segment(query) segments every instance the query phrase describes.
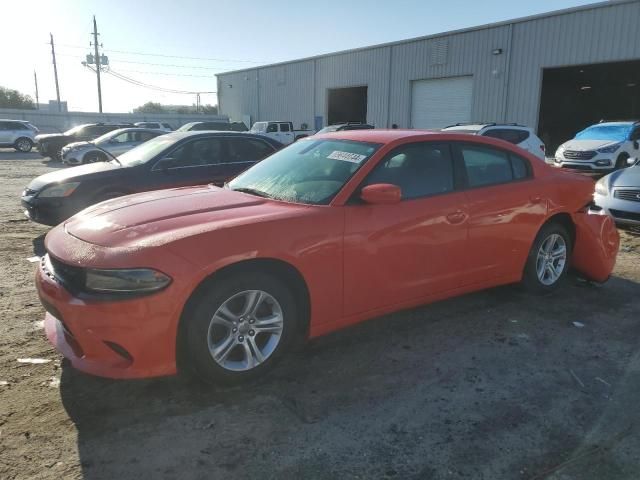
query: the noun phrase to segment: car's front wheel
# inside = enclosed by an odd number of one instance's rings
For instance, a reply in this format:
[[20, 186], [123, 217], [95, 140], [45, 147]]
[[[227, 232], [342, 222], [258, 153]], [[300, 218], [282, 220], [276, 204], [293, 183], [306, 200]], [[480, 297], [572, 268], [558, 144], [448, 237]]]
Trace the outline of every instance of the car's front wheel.
[[20, 138], [15, 142], [14, 147], [17, 151], [26, 153], [31, 151], [33, 147], [33, 143], [29, 138], [23, 137], [24, 138]]
[[571, 237], [564, 226], [559, 223], [550, 223], [543, 226], [537, 235], [529, 254], [525, 268], [522, 282], [525, 288], [535, 293], [546, 293], [550, 292], [559, 286], [566, 275], [569, 265], [572, 250]]
[[212, 283], [201, 292], [195, 306], [186, 320], [186, 345], [191, 366], [202, 379], [214, 383], [233, 383], [256, 378], [264, 374], [284, 352], [290, 344], [297, 326], [297, 311], [296, 304], [290, 289], [277, 278], [260, 272], [243, 272]]

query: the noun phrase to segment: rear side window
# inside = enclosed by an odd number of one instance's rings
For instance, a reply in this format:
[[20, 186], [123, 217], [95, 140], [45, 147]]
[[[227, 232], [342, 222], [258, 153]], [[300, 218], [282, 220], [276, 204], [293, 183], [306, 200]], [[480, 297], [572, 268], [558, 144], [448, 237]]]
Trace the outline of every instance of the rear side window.
[[278, 132], [278, 128], [277, 124], [273, 123], [275, 124], [269, 124], [266, 131], [268, 133], [274, 133]]
[[159, 135], [159, 133], [153, 132], [133, 132], [133, 141], [136, 142], [145, 142]]
[[397, 185], [401, 190], [403, 200], [407, 200], [450, 192], [454, 189], [454, 168], [449, 145], [424, 142], [411, 144], [399, 147], [378, 164], [365, 181], [363, 186], [380, 183], [387, 183]]
[[9, 126], [8, 130], [28, 130], [28, 127], [24, 124], [20, 122], [8, 122]]
[[238, 162], [249, 162], [261, 160], [265, 158], [274, 152], [274, 148], [269, 145], [265, 142], [261, 140], [250, 138], [228, 138], [229, 157], [228, 161], [233, 163]]
[[283, 132], [287, 132], [291, 131], [290, 129], [290, 125], [287, 123], [281, 123], [280, 126], [280, 131]]
[[491, 129], [482, 134], [484, 136], [501, 139], [517, 145], [528, 139], [530, 135], [528, 131], [524, 130], [516, 129], [508, 129]]
[[527, 161], [521, 157], [488, 147], [471, 145], [461, 145], [460, 152], [463, 160], [467, 175], [467, 179], [469, 187], [478, 187], [505, 183], [526, 178], [530, 176], [530, 167]]

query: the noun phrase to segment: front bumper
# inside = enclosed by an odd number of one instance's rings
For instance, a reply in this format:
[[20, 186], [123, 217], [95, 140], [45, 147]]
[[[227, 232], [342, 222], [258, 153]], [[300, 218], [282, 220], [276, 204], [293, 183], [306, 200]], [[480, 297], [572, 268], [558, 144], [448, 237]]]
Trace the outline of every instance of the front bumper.
[[36, 197], [25, 196], [23, 195], [21, 199], [21, 203], [25, 216], [34, 222], [52, 226], [56, 225], [75, 214], [78, 210], [70, 202], [68, 198], [54, 198], [40, 199]]
[[598, 156], [588, 160], [580, 160], [566, 159], [562, 157], [555, 156], [553, 160], [553, 165], [557, 167], [589, 172], [602, 173], [607, 173], [615, 170], [615, 160], [608, 158]]
[[166, 290], [152, 295], [117, 301], [86, 300], [73, 295], [47, 271], [42, 261], [37, 267], [36, 285], [41, 302], [47, 312], [45, 318], [45, 332], [50, 343], [71, 362], [74, 368], [89, 374], [103, 377], [124, 379], [171, 375], [176, 373], [175, 348], [175, 308], [167, 308], [172, 294]]
[[605, 196], [595, 193], [594, 198], [595, 207], [590, 210], [594, 213], [602, 215], [608, 215], [612, 217], [617, 225], [640, 226], [640, 201], [636, 202], [627, 200], [619, 199], [613, 196], [613, 191], [609, 195]]

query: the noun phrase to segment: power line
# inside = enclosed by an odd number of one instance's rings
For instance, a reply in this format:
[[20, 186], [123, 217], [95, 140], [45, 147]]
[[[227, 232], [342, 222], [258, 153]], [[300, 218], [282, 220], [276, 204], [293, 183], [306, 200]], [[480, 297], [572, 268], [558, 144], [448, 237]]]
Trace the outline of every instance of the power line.
[[[205, 57], [197, 57], [181, 55], [176, 55], [156, 54], [152, 53], [110, 49], [111, 52], [135, 55], [158, 57], [171, 58], [191, 59], [196, 60], [216, 61], [220, 62], [241, 63], [248, 63], [259, 64], [264, 62], [255, 61], [251, 60], [229, 59]], [[59, 44], [59, 47], [84, 49], [87, 48], [83, 46], [64, 44]]]
[[199, 75], [179, 73], [164, 72], [142, 71], [138, 70], [122, 69], [118, 69], [119, 72], [125, 72], [138, 73], [150, 75], [176, 76], [184, 77], [188, 77], [205, 78], [212, 79], [215, 77], [212, 75]]
[[126, 82], [142, 87], [167, 93], [184, 94], [216, 94], [216, 91], [191, 91], [172, 89], [157, 86], [145, 83], [119, 73], [111, 69], [107, 70], [104, 70], [104, 72]]
[[[113, 61], [124, 63], [137, 64], [154, 66], [173, 67], [177, 68], [198, 69], [202, 69], [218, 71], [225, 71], [217, 67], [213, 67], [194, 65], [183, 65], [160, 63], [140, 62], [120, 59], [109, 57], [110, 62]], [[58, 56], [62, 56], [82, 59], [83, 57], [78, 55], [62, 54], [58, 54]]]

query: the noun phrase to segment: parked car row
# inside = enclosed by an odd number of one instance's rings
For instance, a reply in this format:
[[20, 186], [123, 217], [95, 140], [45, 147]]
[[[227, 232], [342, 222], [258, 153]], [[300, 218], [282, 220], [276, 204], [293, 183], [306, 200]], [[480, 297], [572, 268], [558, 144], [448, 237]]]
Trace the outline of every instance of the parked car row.
[[46, 311], [45, 328], [48, 340], [80, 370], [113, 379], [171, 375], [184, 368], [212, 382], [236, 382], [261, 376], [297, 343], [382, 314], [501, 284], [520, 282], [533, 292], [547, 292], [559, 286], [570, 265], [590, 280], [605, 281], [612, 271], [620, 239], [610, 216], [589, 211], [594, 188], [592, 179], [559, 171], [517, 145], [484, 135], [471, 135], [453, 131], [346, 129], [302, 138], [286, 147], [267, 136], [250, 133], [220, 132], [176, 132], [158, 136], [108, 161], [48, 173], [30, 182], [21, 199], [30, 219], [56, 225], [45, 238], [46, 253], [37, 269], [36, 286]]
[[8, 148], [14, 148], [18, 151], [23, 152], [30, 152], [36, 141], [35, 138], [40, 131], [28, 121], [10, 120], [5, 119], [0, 121], [0, 147]]

